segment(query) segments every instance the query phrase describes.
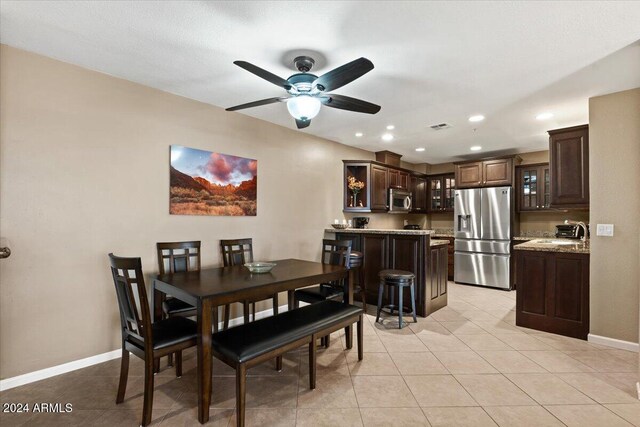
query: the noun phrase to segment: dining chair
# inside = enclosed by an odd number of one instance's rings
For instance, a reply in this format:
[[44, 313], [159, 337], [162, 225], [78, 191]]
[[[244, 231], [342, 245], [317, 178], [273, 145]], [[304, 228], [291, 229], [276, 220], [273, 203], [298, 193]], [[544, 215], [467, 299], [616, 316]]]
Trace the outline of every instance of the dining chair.
[[123, 403], [125, 394], [128, 376], [129, 362], [129, 354], [132, 353], [144, 360], [144, 392], [142, 418], [141, 425], [145, 426], [151, 423], [154, 388], [154, 361], [169, 354], [175, 354], [175, 368], [178, 379], [182, 376], [182, 351], [197, 344], [197, 325], [194, 321], [181, 316], [171, 317], [152, 323], [140, 258], [131, 258], [119, 257], [110, 252], [109, 256], [112, 275], [116, 291], [121, 323], [122, 343], [122, 352], [120, 377], [116, 400], [116, 404]]
[[[229, 266], [242, 265], [249, 262], [253, 262], [253, 247], [251, 238], [246, 238], [242, 239], [230, 239], [220, 240], [221, 250], [223, 261], [225, 267]], [[252, 312], [254, 322], [256, 314], [256, 303], [265, 299], [251, 299], [243, 301], [243, 309], [244, 323], [248, 323], [250, 319], [250, 312]], [[278, 295], [276, 294], [271, 297], [273, 306], [273, 314], [278, 315]], [[225, 309], [224, 327], [227, 328], [229, 322], [228, 309]]]
[[[327, 300], [335, 300], [342, 301], [344, 298], [344, 279], [339, 281], [327, 283], [322, 283], [318, 285], [295, 290], [293, 294], [293, 304], [294, 308], [299, 308], [300, 301], [311, 304]], [[322, 264], [327, 264], [348, 267], [351, 253], [352, 241], [348, 240], [343, 241], [337, 240], [323, 239], [321, 260]], [[330, 345], [329, 335], [321, 339], [326, 348]]]
[[[199, 271], [201, 267], [201, 241], [185, 241], [183, 242], [158, 242], [156, 245], [159, 270], [160, 275], [170, 273], [189, 271]], [[173, 297], [161, 293], [162, 303], [162, 317], [165, 318], [177, 316], [188, 317], [196, 316], [196, 308], [185, 302]], [[214, 307], [212, 311], [214, 331], [218, 332], [218, 307]], [[170, 353], [168, 357], [168, 362], [169, 366], [173, 366], [173, 357]], [[225, 313], [229, 311], [228, 304], [225, 308]]]

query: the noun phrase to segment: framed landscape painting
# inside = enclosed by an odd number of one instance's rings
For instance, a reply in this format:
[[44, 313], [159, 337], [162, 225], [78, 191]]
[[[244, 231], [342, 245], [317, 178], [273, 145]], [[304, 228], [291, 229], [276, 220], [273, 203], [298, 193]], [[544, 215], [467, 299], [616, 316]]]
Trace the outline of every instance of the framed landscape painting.
[[243, 216], [255, 216], [257, 211], [257, 160], [217, 153], [175, 145], [171, 145], [170, 176], [170, 214], [177, 215]]

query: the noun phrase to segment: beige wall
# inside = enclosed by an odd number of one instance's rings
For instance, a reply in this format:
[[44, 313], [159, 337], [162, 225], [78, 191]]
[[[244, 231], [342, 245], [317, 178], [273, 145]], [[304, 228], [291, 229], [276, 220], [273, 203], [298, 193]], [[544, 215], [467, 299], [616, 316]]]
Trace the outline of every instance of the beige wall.
[[[219, 265], [218, 239], [253, 237], [256, 259], [300, 258], [318, 260], [324, 227], [342, 215], [342, 159], [373, 159], [373, 154], [245, 116], [33, 54], [3, 46], [0, 53], [0, 123], [0, 234], [9, 244], [14, 254], [0, 262], [0, 378], [7, 378], [119, 348], [119, 319], [106, 254], [110, 252], [125, 256], [141, 256], [146, 273], [158, 271], [154, 242], [202, 239], [203, 265]], [[176, 144], [258, 159], [258, 213], [256, 217], [206, 217], [169, 215], [169, 145]], [[389, 215], [373, 218], [374, 225], [391, 226], [403, 220]]]
[[[638, 237], [640, 233], [640, 181], [638, 177], [640, 169], [640, 88], [592, 98], [589, 102], [590, 172], [590, 200], [592, 232], [590, 275], [591, 321], [590, 333], [638, 343], [639, 293], [638, 289], [640, 277]], [[614, 237], [596, 237], [595, 228], [596, 223], [609, 223], [615, 226]]]

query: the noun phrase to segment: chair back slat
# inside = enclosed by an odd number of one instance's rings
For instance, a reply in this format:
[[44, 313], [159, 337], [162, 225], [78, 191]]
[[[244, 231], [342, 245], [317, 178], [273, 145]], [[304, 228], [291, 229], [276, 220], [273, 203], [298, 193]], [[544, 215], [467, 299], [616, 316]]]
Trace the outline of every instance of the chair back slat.
[[225, 267], [229, 266], [242, 265], [246, 263], [253, 262], [253, 257], [252, 238], [246, 238], [244, 239], [224, 240], [220, 240], [223, 263]]
[[[343, 241], [337, 240], [323, 239], [322, 257], [321, 260], [322, 264], [326, 264], [340, 266], [348, 266], [350, 254], [351, 253], [352, 241], [348, 240]], [[344, 279], [330, 282], [331, 286], [344, 286]]]
[[201, 241], [186, 241], [184, 242], [157, 242], [157, 252], [159, 267], [159, 274], [171, 273], [189, 271], [196, 271], [200, 270], [201, 260]]
[[141, 258], [130, 258], [118, 257], [110, 253], [109, 255], [111, 266], [111, 271], [115, 286], [121, 321], [123, 340], [133, 338], [146, 347], [152, 346], [151, 337], [147, 332], [151, 330], [151, 318], [142, 268]]
[[323, 264], [327, 264], [341, 266], [348, 266], [349, 259], [352, 245], [352, 241], [348, 240], [343, 241], [335, 240], [323, 239], [322, 257], [321, 261]]

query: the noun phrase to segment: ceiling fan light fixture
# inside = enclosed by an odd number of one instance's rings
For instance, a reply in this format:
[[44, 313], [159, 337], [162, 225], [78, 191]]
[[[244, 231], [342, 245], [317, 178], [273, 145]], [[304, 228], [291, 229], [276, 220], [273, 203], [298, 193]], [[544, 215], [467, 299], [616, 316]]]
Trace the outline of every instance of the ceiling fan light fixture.
[[287, 108], [291, 116], [296, 119], [307, 121], [313, 119], [319, 112], [322, 104], [318, 98], [307, 95], [300, 95], [287, 100]]

